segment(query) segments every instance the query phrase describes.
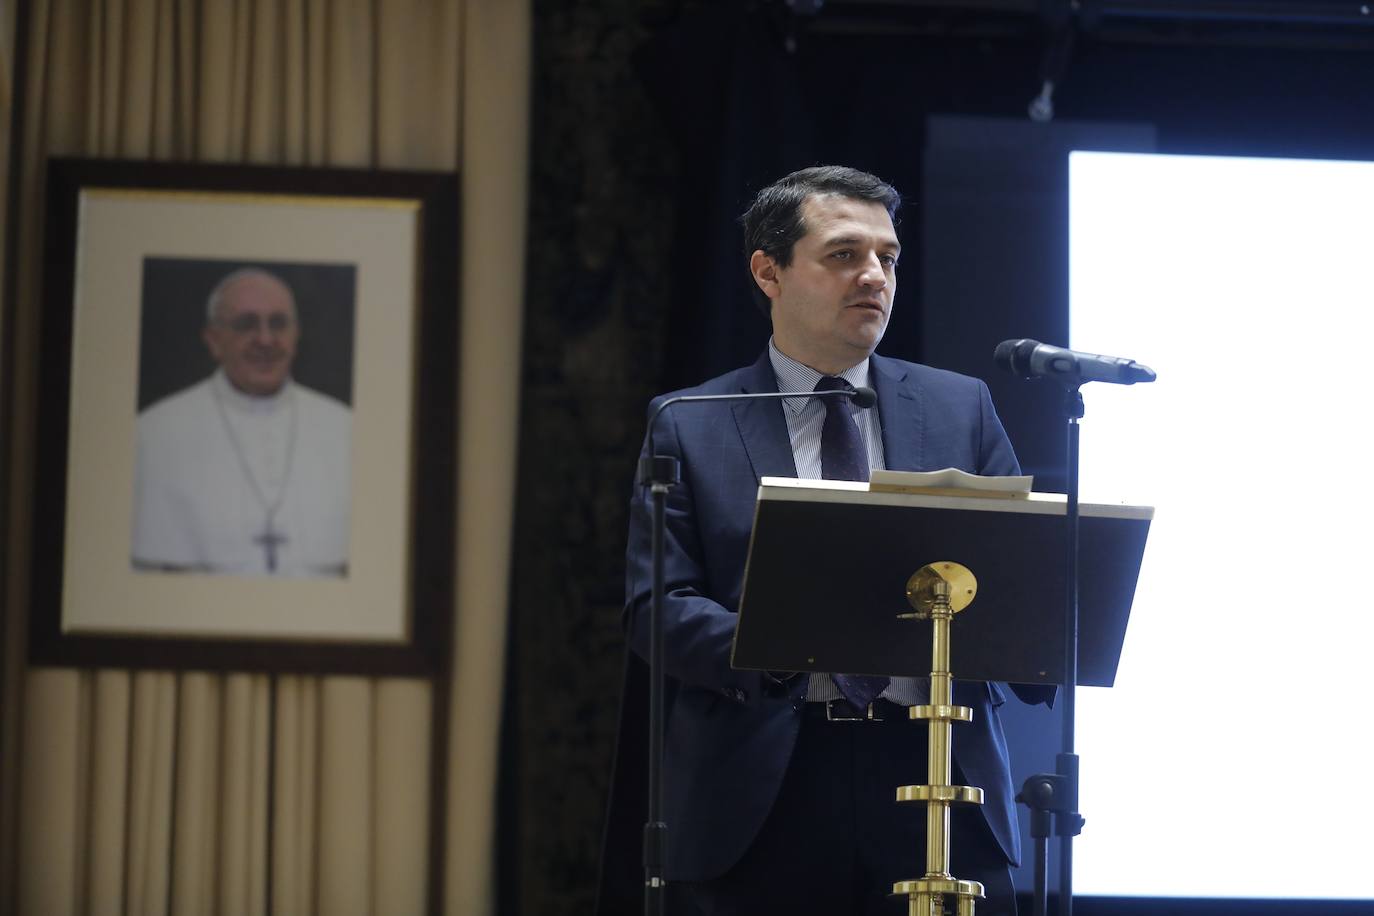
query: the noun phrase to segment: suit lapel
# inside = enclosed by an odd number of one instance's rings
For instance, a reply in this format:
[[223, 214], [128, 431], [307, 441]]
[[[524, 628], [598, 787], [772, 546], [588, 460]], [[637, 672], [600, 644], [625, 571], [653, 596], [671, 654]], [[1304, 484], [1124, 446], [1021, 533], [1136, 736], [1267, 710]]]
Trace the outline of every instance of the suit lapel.
[[[909, 377], [908, 371], [901, 363], [875, 355], [871, 357], [871, 375], [877, 395], [886, 466], [894, 470], [923, 470], [924, 422], [923, 392]], [[731, 409], [756, 477], [773, 476], [796, 477], [796, 469], [781, 401], [763, 400], [738, 402]], [[776, 378], [766, 350], [757, 362], [741, 372], [739, 390], [744, 393], [777, 392]]]
[[871, 374], [878, 397], [879, 418], [881, 422], [885, 465], [892, 470], [924, 470], [924, 417], [923, 392], [908, 377], [908, 371], [901, 363], [875, 355], [870, 360]]
[[[765, 476], [796, 477], [796, 469], [781, 400], [769, 400], [738, 401], [732, 408], [735, 421], [756, 477], [760, 479]], [[777, 392], [777, 381], [766, 349], [757, 362], [740, 373], [741, 393]]]

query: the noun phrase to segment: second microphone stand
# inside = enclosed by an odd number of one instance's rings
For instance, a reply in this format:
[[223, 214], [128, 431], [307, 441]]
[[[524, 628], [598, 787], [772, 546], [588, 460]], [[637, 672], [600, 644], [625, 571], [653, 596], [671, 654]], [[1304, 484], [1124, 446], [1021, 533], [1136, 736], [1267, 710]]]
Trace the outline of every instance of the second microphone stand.
[[1025, 781], [1017, 798], [1031, 809], [1030, 831], [1035, 843], [1034, 916], [1048, 916], [1048, 838], [1053, 834], [1060, 838], [1058, 916], [1072, 916], [1073, 900], [1072, 882], [1073, 838], [1080, 833], [1085, 822], [1079, 811], [1079, 759], [1075, 752], [1076, 689], [1078, 676], [1079, 518], [1079, 469], [1080, 421], [1085, 412], [1079, 384], [1066, 382], [1063, 403], [1068, 443], [1066, 500], [1065, 577], [1066, 596], [1064, 620], [1063, 662], [1064, 668], [1061, 750], [1056, 759], [1055, 774], [1035, 774]]

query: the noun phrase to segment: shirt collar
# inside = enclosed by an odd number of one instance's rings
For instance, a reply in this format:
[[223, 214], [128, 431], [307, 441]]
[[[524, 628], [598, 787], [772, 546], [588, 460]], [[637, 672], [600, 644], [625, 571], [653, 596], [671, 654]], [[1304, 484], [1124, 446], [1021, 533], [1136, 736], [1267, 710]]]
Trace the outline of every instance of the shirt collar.
[[222, 368], [218, 368], [211, 377], [211, 383], [221, 401], [236, 410], [251, 414], [272, 414], [285, 403], [292, 383], [289, 377], [277, 392], [264, 396], [253, 396], [240, 391], [229, 381]]
[[[776, 378], [779, 391], [783, 393], [806, 392], [814, 391], [817, 382], [823, 377], [822, 373], [791, 358], [781, 352], [770, 336], [769, 347], [769, 356]], [[841, 372], [839, 376], [855, 387], [869, 387], [869, 358], [865, 357], [861, 362]], [[802, 410], [812, 401], [800, 398], [783, 399], [784, 408], [794, 414]]]

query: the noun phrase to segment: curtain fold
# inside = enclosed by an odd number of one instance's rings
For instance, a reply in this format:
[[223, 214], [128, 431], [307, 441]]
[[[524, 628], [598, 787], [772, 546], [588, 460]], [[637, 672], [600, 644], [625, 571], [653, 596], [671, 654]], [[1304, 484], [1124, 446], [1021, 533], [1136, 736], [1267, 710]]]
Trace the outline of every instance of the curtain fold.
[[[31, 514], [33, 428], [39, 402], [34, 361], [41, 297], [44, 162], [49, 155], [445, 170], [458, 168], [463, 86], [466, 0], [35, 0], [27, 10], [22, 138], [17, 225], [2, 226], [16, 238], [15, 287], [10, 405], [13, 423], [1, 440], [9, 451], [11, 507], [3, 601], [5, 672], [0, 811], [16, 812], [0, 830], [0, 914], [407, 914], [428, 909], [431, 817], [453, 817], [455, 809], [431, 810], [433, 683], [412, 679], [156, 671], [25, 669], [23, 658], [30, 551], [53, 547], [26, 543]], [[463, 746], [466, 767], [485, 761], [459, 816], [485, 844], [478, 866], [454, 872], [452, 849], [443, 864], [468, 893], [490, 902], [491, 803], [495, 756], [495, 723], [467, 723], [482, 745], [450, 733], [450, 747]], [[478, 651], [464, 684], [488, 680], [486, 709], [499, 710], [502, 622], [507, 554], [489, 552], [475, 565], [459, 549], [458, 566], [501, 585], [482, 592], [480, 640], [469, 635], [453, 664]], [[465, 327], [464, 357], [489, 350], [481, 338], [498, 334], [512, 393], [518, 375], [518, 316], [513, 326]], [[514, 394], [493, 437], [464, 416], [463, 431], [505, 450], [470, 460], [514, 467]], [[518, 313], [519, 289], [508, 278], [523, 263], [522, 211], [514, 217], [515, 243], [495, 259], [505, 301]], [[12, 36], [6, 35], [0, 115], [10, 125]], [[499, 177], [523, 212], [523, 165], [514, 177], [507, 161]], [[502, 116], [524, 119], [523, 95]], [[510, 508], [485, 505], [509, 524]]]
[[20, 777], [24, 790], [20, 795], [19, 820], [21, 824], [45, 824], [48, 829], [27, 835], [19, 846], [18, 869], [26, 885], [44, 887], [40, 902], [20, 893], [19, 912], [75, 913], [81, 877], [77, 874], [75, 848], [80, 814], [78, 798], [80, 678], [62, 670], [40, 669], [29, 673], [28, 700], [21, 741], [22, 755]]
[[[169, 899], [176, 704], [175, 675], [162, 671], [142, 671], [132, 674], [131, 717], [128, 791], [129, 821], [126, 832], [127, 853], [125, 883], [125, 906], [128, 914], [165, 915]], [[29, 879], [26, 871], [17, 876], [21, 891], [20, 912], [41, 912], [48, 903], [45, 896], [49, 889]], [[43, 822], [21, 821], [20, 830], [25, 837], [40, 829]], [[22, 751], [27, 759], [33, 750], [26, 746]], [[48, 912], [66, 912], [53, 906]], [[25, 714], [31, 708], [26, 702]]]
[[464, 9], [465, 47], [461, 128], [464, 157], [460, 224], [464, 227], [460, 297], [464, 302], [482, 304], [463, 312], [461, 360], [457, 603], [462, 610], [455, 622], [455, 648], [448, 756], [451, 775], [448, 781], [445, 903], [447, 913], [484, 914], [495, 909], [491, 878], [496, 868], [491, 825], [495, 818], [496, 755], [481, 752], [498, 744], [509, 580], [503, 576], [512, 564], [510, 522], [515, 491], [514, 464], [501, 456], [515, 453], [518, 412], [490, 395], [492, 391], [519, 391], [523, 308], [504, 309], [487, 305], [523, 299], [528, 158], [531, 24], [529, 3], [500, 0], [468, 0]]
[[122, 671], [99, 671], [90, 677], [92, 701], [91, 741], [90, 820], [87, 831], [85, 884], [88, 913], [94, 916], [119, 916], [124, 880], [125, 845], [128, 806], [131, 688], [129, 675]]
[[[15, 761], [19, 738], [16, 716], [19, 675], [22, 664], [22, 626], [15, 615], [5, 613], [9, 588], [9, 577], [4, 569], [0, 567], [0, 825], [17, 824], [17, 767], [4, 765], [3, 761]], [[15, 2], [0, 3], [0, 125], [4, 126], [0, 133], [0, 316], [4, 316], [4, 304], [9, 275], [10, 218], [11, 133], [16, 122], [14, 77], [17, 73], [15, 56], [17, 19]], [[13, 883], [15, 843], [11, 839], [12, 831], [0, 829], [0, 914], [11, 910], [15, 901]], [[8, 348], [10, 342], [5, 322], [0, 319], [0, 405], [7, 403], [10, 395], [7, 379], [10, 371]], [[0, 531], [9, 520], [6, 513], [0, 520]], [[0, 455], [0, 469], [6, 465], [6, 456]], [[8, 483], [0, 478], [0, 488]]]
[[319, 766], [319, 695], [322, 679], [299, 676], [285, 676], [277, 679], [275, 708], [277, 715], [274, 732], [273, 789], [271, 895], [274, 911], [280, 913], [316, 913], [316, 810], [318, 798], [314, 776]]

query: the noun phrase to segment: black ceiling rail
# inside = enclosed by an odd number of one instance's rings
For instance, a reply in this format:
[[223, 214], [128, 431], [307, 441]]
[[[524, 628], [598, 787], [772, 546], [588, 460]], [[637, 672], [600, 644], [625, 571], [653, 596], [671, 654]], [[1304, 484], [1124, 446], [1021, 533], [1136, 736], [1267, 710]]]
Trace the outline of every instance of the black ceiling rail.
[[784, 11], [797, 30], [815, 33], [979, 39], [1002, 38], [1039, 40], [1047, 26], [1056, 31], [1068, 26], [1098, 42], [1155, 45], [1210, 45], [1367, 51], [1374, 48], [1374, 0], [776, 0], [775, 7]]
[[[1067, 4], [1073, 14], [1098, 18], [1163, 19], [1186, 21], [1242, 22], [1255, 24], [1340, 26], [1374, 28], [1374, 0], [1218, 0], [1077, 0]], [[837, 11], [862, 7], [890, 11], [898, 9], [965, 14], [969, 13], [1042, 15], [1047, 8], [1060, 5], [1046, 0], [824, 0], [809, 0], [809, 10], [819, 11], [826, 7]]]

